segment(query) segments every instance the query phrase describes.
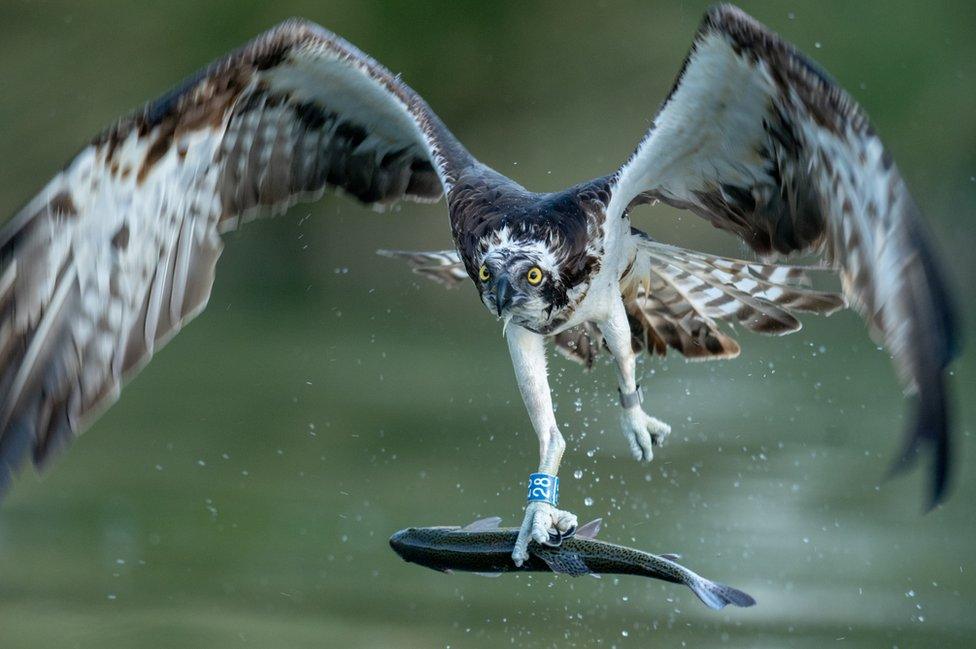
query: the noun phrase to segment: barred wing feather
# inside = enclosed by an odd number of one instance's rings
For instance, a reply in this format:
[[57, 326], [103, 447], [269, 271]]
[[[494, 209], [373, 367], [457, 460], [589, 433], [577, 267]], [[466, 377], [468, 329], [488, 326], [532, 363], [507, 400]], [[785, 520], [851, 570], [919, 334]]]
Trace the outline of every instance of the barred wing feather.
[[757, 333], [780, 335], [798, 331], [802, 325], [793, 312], [829, 314], [845, 306], [843, 297], [810, 288], [807, 272], [818, 270], [794, 266], [759, 264], [699, 253], [655, 241], [643, 233], [634, 231], [635, 249], [634, 257], [621, 283], [636, 348], [663, 355], [670, 347], [693, 361], [736, 357], [740, 350], [738, 343], [721, 331], [719, 323], [737, 324]]
[[397, 77], [351, 45], [315, 24], [291, 19], [185, 81], [180, 87], [113, 126], [89, 144], [17, 215], [0, 230], [0, 493], [27, 454], [39, 465], [117, 398], [121, 385], [207, 303], [222, 243], [219, 234], [260, 212], [280, 212], [298, 200], [316, 197], [331, 186], [367, 204], [382, 206], [401, 200], [436, 201], [471, 158], [420, 98]]
[[887, 349], [907, 390], [918, 393], [918, 407], [902, 455], [902, 464], [911, 462], [922, 445], [934, 450], [932, 498], [937, 503], [946, 491], [949, 454], [946, 369], [959, 347], [953, 310], [940, 268], [915, 205], [895, 164], [858, 105], [799, 52], [739, 10], [726, 4], [707, 13], [675, 85], [638, 148], [614, 177], [609, 217], [621, 214], [632, 204], [656, 200], [690, 210], [742, 238], [757, 253], [768, 256], [802, 252], [822, 253], [840, 273], [845, 295]]

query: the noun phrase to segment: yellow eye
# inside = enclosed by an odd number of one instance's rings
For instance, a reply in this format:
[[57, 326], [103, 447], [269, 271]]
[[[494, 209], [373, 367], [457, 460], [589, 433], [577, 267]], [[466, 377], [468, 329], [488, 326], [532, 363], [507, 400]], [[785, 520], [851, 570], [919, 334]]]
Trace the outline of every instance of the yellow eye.
[[487, 282], [490, 278], [490, 272], [486, 265], [482, 265], [479, 270], [479, 274], [478, 275], [479, 279], [483, 282]]
[[530, 285], [536, 286], [536, 285], [540, 284], [543, 278], [543, 274], [540, 268], [533, 266], [535, 267], [530, 268], [526, 275], [526, 278]]

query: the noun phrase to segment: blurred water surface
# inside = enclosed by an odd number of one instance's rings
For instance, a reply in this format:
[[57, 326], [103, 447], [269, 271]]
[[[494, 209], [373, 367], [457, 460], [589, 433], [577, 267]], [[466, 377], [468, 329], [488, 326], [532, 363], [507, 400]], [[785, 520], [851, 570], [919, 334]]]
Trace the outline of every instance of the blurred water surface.
[[[335, 197], [231, 234], [208, 310], [171, 343], [125, 391], [122, 399], [40, 479], [26, 473], [0, 507], [0, 647], [500, 647], [825, 647], [970, 647], [976, 630], [972, 448], [974, 371], [971, 355], [956, 365], [958, 468], [955, 492], [946, 507], [922, 516], [924, 475], [880, 481], [899, 442], [906, 407], [888, 363], [850, 312], [808, 322], [802, 333], [777, 341], [744, 334], [738, 361], [691, 365], [675, 358], [642, 364], [649, 409], [676, 430], [649, 468], [633, 463], [616, 428], [613, 372], [605, 365], [586, 375], [560, 358], [552, 362], [559, 418], [571, 443], [563, 464], [563, 503], [584, 518], [604, 516], [606, 538], [659, 552], [681, 552], [690, 567], [756, 595], [754, 609], [709, 612], [684, 590], [643, 580], [449, 576], [403, 564], [386, 546], [387, 535], [410, 524], [460, 524], [494, 513], [518, 523], [525, 475], [537, 465], [537, 446], [521, 405], [499, 328], [478, 304], [473, 287], [447, 292], [372, 254], [377, 247], [446, 248], [451, 244], [444, 206], [408, 205], [382, 216]], [[629, 154], [678, 71], [704, 3], [494, 3], [254, 2], [85, 3], [6, 0], [0, 8], [0, 207], [8, 217], [93, 133], [207, 62], [289, 15], [302, 15], [335, 30], [406, 77], [477, 156], [535, 190], [553, 189], [608, 172]], [[893, 152], [940, 242], [969, 318], [976, 243], [976, 7], [973, 3], [849, 2], [745, 2], [746, 8], [818, 60], [862, 102]], [[743, 254], [737, 243], [688, 215], [656, 207], [640, 211], [634, 220], [658, 237], [720, 253]]]

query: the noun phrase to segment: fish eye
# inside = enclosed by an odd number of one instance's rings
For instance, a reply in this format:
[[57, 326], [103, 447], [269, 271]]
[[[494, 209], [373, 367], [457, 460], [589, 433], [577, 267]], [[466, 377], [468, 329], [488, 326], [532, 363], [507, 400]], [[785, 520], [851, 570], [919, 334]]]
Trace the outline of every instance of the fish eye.
[[543, 272], [536, 266], [531, 267], [526, 274], [526, 279], [530, 285], [535, 286], [541, 283], [543, 276]]
[[482, 264], [479, 270], [478, 276], [481, 282], [486, 282], [490, 279], [491, 275], [489, 270], [486, 265]]

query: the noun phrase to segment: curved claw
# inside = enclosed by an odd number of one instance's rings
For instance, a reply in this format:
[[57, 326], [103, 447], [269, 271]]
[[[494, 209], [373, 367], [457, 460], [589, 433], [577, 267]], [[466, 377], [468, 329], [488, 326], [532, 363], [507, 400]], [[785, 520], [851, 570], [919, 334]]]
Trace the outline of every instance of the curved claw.
[[529, 557], [529, 547], [531, 543], [558, 548], [567, 533], [578, 524], [576, 518], [572, 513], [557, 509], [550, 504], [534, 500], [526, 505], [525, 516], [512, 552], [512, 560], [517, 567], [521, 567]]
[[548, 532], [548, 538], [543, 544], [550, 547], [559, 547], [563, 541], [564, 535], [559, 532], [560, 531], [551, 528]]
[[629, 443], [631, 453], [636, 460], [647, 463], [653, 459], [653, 446], [661, 446], [670, 432], [670, 426], [648, 415], [640, 407], [622, 411], [621, 420], [623, 432]]
[[548, 540], [543, 544], [551, 547], [560, 547], [562, 542], [567, 539], [571, 538], [576, 534], [577, 526], [573, 525], [564, 533], [559, 532], [557, 529], [550, 529], [548, 532]]

